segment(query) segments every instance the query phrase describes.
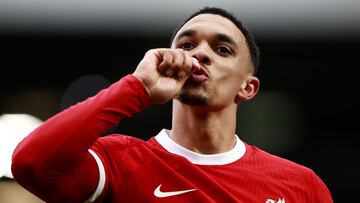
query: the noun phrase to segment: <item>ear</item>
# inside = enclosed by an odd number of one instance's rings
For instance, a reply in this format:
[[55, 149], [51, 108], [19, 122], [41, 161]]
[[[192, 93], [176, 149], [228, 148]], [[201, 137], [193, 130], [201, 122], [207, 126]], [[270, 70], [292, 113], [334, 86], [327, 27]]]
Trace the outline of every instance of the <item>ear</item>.
[[248, 75], [241, 85], [240, 89], [235, 98], [235, 102], [238, 103], [241, 101], [246, 101], [251, 99], [256, 95], [259, 90], [260, 84], [260, 82], [258, 78], [252, 75]]

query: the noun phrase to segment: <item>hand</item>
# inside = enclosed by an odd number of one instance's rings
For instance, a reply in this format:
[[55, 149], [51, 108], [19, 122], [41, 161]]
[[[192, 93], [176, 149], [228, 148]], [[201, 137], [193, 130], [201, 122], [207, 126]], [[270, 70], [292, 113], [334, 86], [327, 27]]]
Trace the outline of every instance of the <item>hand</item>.
[[185, 51], [180, 49], [169, 49], [161, 48], [159, 49], [154, 49], [150, 50], [146, 53], [144, 57], [138, 65], [133, 75], [142, 81], [150, 96], [152, 103], [164, 103], [176, 97], [179, 93], [183, 85], [188, 77], [195, 71], [201, 69], [199, 62]]

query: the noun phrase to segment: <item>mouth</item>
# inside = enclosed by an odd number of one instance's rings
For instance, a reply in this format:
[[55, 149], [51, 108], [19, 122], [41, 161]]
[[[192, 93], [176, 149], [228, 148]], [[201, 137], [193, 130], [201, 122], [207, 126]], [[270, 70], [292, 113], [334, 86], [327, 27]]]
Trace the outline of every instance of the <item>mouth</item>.
[[201, 69], [194, 71], [190, 77], [192, 81], [197, 82], [202, 82], [209, 79], [210, 77], [210, 75], [208, 71], [203, 67], [201, 67]]

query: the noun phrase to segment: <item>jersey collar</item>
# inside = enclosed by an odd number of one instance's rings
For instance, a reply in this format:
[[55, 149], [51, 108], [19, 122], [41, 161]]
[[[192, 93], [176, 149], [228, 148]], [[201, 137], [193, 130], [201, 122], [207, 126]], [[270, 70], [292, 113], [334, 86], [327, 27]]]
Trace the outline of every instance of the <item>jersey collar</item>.
[[166, 129], [162, 129], [155, 137], [156, 141], [164, 148], [169, 152], [183, 157], [189, 160], [191, 163], [201, 165], [223, 165], [231, 163], [236, 161], [243, 157], [245, 153], [246, 149], [245, 145], [236, 135], [236, 143], [233, 149], [223, 153], [215, 154], [202, 154], [189, 150], [178, 144], [170, 138], [168, 134]]

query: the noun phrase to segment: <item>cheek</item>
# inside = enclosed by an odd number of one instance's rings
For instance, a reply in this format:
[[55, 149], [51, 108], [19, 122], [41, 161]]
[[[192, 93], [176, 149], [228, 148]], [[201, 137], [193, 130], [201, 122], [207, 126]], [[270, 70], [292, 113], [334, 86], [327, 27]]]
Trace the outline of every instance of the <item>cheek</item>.
[[216, 97], [227, 97], [231, 99], [236, 96], [241, 87], [241, 84], [244, 79], [245, 73], [243, 73], [239, 67], [233, 68], [235, 67], [230, 65], [228, 66], [223, 65], [223, 66], [215, 71], [214, 74], [216, 78], [216, 82], [213, 84], [213, 88], [216, 89]]
[[231, 72], [231, 74], [221, 75], [215, 83], [214, 82], [212, 88], [214, 91], [214, 98], [221, 100], [223, 100], [232, 101], [235, 97], [239, 91], [241, 86], [241, 78], [235, 73]]
[[235, 84], [240, 83], [241, 80], [243, 80], [245, 74], [243, 70], [242, 72], [241, 65], [237, 63], [234, 63], [234, 60], [224, 60], [220, 63], [216, 64], [214, 64], [217, 68], [213, 70], [214, 76], [222, 83], [233, 83]]

